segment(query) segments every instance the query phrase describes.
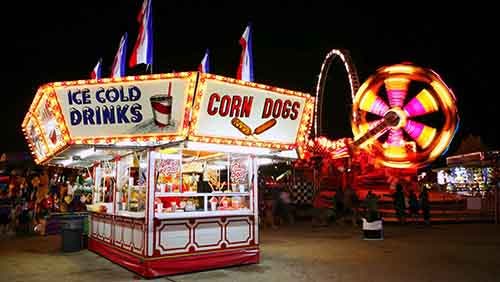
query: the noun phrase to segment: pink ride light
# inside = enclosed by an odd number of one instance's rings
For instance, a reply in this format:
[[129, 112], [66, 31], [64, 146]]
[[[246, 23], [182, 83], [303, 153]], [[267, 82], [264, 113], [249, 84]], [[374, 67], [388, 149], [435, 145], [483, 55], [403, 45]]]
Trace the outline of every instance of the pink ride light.
[[394, 146], [401, 146], [401, 140], [403, 140], [403, 133], [401, 129], [391, 129], [389, 132], [388, 138], [387, 141], [388, 144]]
[[436, 101], [428, 91], [424, 89], [407, 104], [404, 108], [409, 117], [413, 117], [422, 115], [438, 111], [438, 106]]

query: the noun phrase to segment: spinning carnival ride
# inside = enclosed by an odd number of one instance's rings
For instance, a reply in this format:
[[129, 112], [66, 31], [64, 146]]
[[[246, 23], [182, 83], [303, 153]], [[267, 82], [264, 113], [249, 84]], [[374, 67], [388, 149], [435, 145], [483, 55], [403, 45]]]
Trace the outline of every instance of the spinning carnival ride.
[[[458, 119], [455, 96], [438, 75], [431, 70], [408, 64], [401, 64], [383, 67], [365, 81], [358, 90], [359, 80], [355, 68], [347, 51], [334, 49], [326, 57], [321, 69], [316, 90], [315, 118], [314, 127], [317, 141], [322, 129], [321, 117], [325, 83], [329, 68], [333, 60], [337, 57], [341, 59], [347, 72], [353, 101], [351, 120], [354, 141], [330, 151], [334, 157], [340, 155], [360, 149], [366, 149], [374, 160], [385, 167], [396, 168], [420, 168], [427, 165], [443, 154], [448, 147], [457, 129]], [[321, 147], [328, 151], [325, 147], [333, 143], [323, 141]]]
[[[353, 102], [352, 115], [352, 128], [357, 145], [371, 144], [372, 148], [376, 155], [384, 166], [399, 168], [422, 167], [433, 161], [447, 149], [457, 128], [458, 118], [454, 95], [437, 74], [430, 70], [411, 65], [401, 64], [381, 68], [360, 87]], [[384, 93], [388, 103], [383, 100]]]

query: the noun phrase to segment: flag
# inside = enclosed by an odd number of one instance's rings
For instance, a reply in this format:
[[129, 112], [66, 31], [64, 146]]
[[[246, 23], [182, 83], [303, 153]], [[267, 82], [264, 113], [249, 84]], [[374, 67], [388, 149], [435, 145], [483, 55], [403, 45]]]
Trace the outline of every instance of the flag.
[[137, 20], [140, 23], [138, 36], [133, 50], [129, 62], [129, 67], [133, 67], [139, 64], [143, 64], [152, 65], [152, 56], [153, 32], [151, 8], [151, 0], [144, 0], [142, 7], [138, 15]]
[[119, 47], [114, 59], [112, 67], [112, 76], [113, 78], [120, 77], [124, 77], [125, 75], [126, 61], [126, 55], [127, 33], [125, 33], [122, 37], [120, 41]]
[[97, 63], [96, 65], [91, 73], [91, 78], [94, 79], [100, 79], [101, 77], [101, 72], [102, 58], [100, 58]]
[[253, 67], [252, 44], [251, 25], [249, 24], [246, 28], [239, 42], [242, 47], [242, 51], [240, 59], [240, 62], [237, 73], [237, 79], [242, 80], [254, 82]]
[[204, 73], [208, 73], [210, 72], [209, 55], [209, 49], [206, 49], [205, 55], [204, 56], [198, 68], [199, 71]]

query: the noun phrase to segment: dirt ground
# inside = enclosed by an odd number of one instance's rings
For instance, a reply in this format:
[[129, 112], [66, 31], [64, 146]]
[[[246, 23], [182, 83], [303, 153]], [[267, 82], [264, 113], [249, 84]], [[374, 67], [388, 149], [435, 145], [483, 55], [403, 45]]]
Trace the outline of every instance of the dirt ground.
[[[149, 281], [174, 281], [178, 282], [199, 281], [329, 281], [333, 282], [368, 281], [403, 281], [407, 282], [418, 281], [500, 281], [500, 225], [488, 224], [442, 224], [429, 227], [411, 225], [401, 226], [386, 223], [384, 240], [378, 241], [363, 240], [359, 228], [333, 225], [325, 228], [313, 228], [307, 223], [298, 223], [293, 226], [284, 226], [277, 230], [268, 229], [261, 232], [261, 264], [249, 265], [152, 279]], [[133, 273], [87, 250], [71, 253], [61, 253], [60, 235], [45, 237], [26, 237], [4, 238], [0, 239], [0, 281], [133, 281], [143, 279]]]

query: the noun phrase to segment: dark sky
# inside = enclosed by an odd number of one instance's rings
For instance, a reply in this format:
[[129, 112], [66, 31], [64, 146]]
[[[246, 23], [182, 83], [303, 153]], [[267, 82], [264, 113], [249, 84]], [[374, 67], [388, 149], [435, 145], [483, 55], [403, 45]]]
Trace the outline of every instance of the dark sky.
[[[382, 66], [408, 61], [435, 70], [454, 91], [457, 97], [461, 121], [460, 129], [452, 145], [452, 150], [463, 136], [470, 134], [480, 135], [490, 148], [499, 149], [500, 142], [498, 120], [499, 107], [498, 78], [495, 71], [500, 49], [492, 43], [499, 40], [498, 17], [491, 5], [475, 1], [449, 6], [435, 6], [437, 1], [375, 1], [371, 4], [363, 4], [359, 1], [338, 1], [304, 2], [270, 1], [264, 5], [255, 5], [250, 1], [233, 4], [210, 4], [208, 0], [196, 5], [193, 1], [157, 1], [153, 2], [154, 30], [154, 72], [164, 72], [196, 70], [206, 47], [211, 49], [212, 72], [226, 76], [235, 76], [241, 50], [238, 41], [248, 21], [253, 21], [253, 44], [255, 75], [256, 82], [312, 93], [323, 59], [331, 48], [346, 48], [350, 51], [362, 81]], [[46, 82], [86, 79], [99, 58], [103, 57], [103, 77], [108, 75], [120, 38], [125, 31], [129, 34], [128, 50], [132, 50], [138, 27], [135, 18], [143, 1], [139, 0], [115, 1], [16, 1], [3, 7], [3, 57], [2, 78], [3, 84], [1, 120], [3, 125], [0, 152], [26, 150], [27, 146], [22, 136], [20, 125], [38, 86]], [[339, 63], [333, 65], [327, 85], [324, 117], [327, 135], [333, 138], [351, 136], [346, 75]], [[249, 3], [245, 10], [244, 3]]]

